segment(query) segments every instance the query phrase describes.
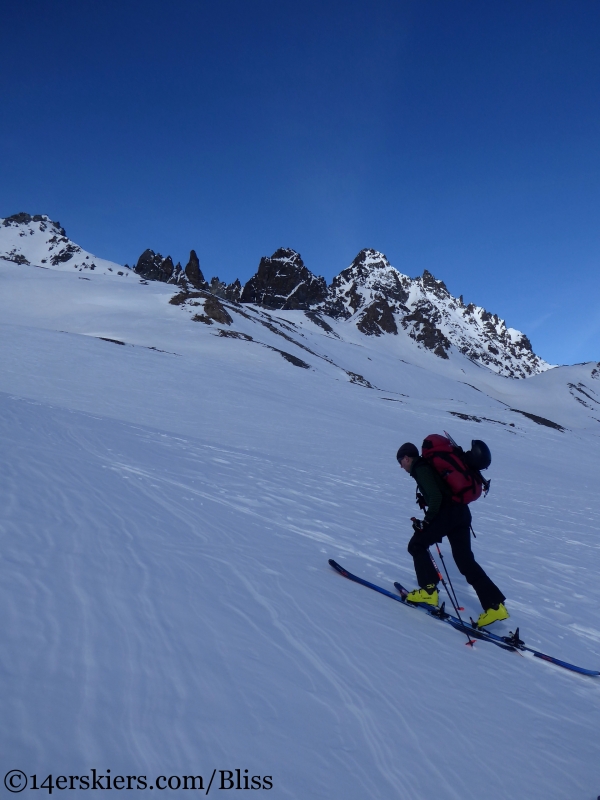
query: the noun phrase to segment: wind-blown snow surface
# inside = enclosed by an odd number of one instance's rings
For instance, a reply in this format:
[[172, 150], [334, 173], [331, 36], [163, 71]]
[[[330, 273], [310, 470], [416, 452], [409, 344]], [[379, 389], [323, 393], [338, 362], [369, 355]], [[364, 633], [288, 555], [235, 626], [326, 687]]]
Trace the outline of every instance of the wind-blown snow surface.
[[[0, 447], [3, 455], [0, 512], [1, 767], [42, 775], [88, 775], [92, 769], [124, 775], [188, 775], [238, 769], [274, 779], [270, 796], [286, 798], [391, 798], [469, 800], [541, 797], [545, 800], [595, 797], [600, 791], [600, 683], [481, 643], [467, 649], [460, 634], [340, 577], [326, 565], [330, 556], [364, 577], [391, 588], [394, 579], [413, 586], [412, 563], [406, 551], [414, 505], [414, 483], [396, 466], [395, 451], [400, 442], [447, 429], [462, 443], [484, 437], [493, 451], [491, 494], [473, 506], [476, 554], [505, 593], [512, 617], [499, 632], [519, 627], [527, 643], [590, 668], [600, 667], [598, 443], [593, 407], [593, 365], [557, 369], [525, 381], [509, 381], [462, 361], [431, 371], [438, 360], [404, 363], [379, 341], [360, 346], [303, 330], [313, 351], [329, 356], [333, 364], [302, 352], [311, 369], [300, 369], [266, 346], [221, 337], [168, 304], [168, 287], [143, 286], [10, 265], [0, 268]], [[467, 615], [479, 613], [478, 604], [442, 547]], [[510, 408], [537, 413], [567, 428], [564, 432], [536, 424]], [[352, 367], [385, 392], [348, 382]], [[585, 385], [590, 409], [575, 401], [572, 386]], [[264, 327], [265, 343], [282, 347], [279, 337]], [[452, 411], [484, 420], [480, 423], [451, 415]], [[126, 340], [124, 347], [97, 337]]]

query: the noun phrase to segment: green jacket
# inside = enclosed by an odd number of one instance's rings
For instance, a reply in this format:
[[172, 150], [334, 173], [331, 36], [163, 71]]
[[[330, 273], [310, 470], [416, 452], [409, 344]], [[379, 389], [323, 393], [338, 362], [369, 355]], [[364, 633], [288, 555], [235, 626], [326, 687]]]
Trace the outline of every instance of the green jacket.
[[429, 523], [435, 518], [443, 504], [451, 498], [451, 491], [443, 479], [425, 459], [418, 457], [413, 462], [411, 469], [410, 474], [416, 481], [419, 491], [423, 495], [427, 510], [424, 516], [425, 522]]

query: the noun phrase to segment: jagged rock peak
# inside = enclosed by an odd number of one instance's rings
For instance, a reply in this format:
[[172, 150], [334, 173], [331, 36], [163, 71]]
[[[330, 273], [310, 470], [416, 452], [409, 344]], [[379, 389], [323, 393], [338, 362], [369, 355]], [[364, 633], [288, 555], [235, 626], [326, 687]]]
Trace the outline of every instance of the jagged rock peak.
[[305, 266], [300, 254], [292, 249], [288, 248], [278, 248], [269, 259], [263, 258], [264, 259], [282, 264], [287, 264], [296, 268], [301, 269], [305, 267]]
[[205, 289], [209, 287], [200, 268], [200, 265], [198, 257], [195, 251], [191, 249], [189, 260], [184, 270], [186, 278], [193, 287], [197, 289]]
[[163, 258], [161, 254], [155, 252], [147, 248], [142, 254], [133, 270], [146, 280], [156, 281], [168, 283], [175, 283], [181, 271], [180, 265], [174, 266], [173, 262], [170, 256]]
[[242, 287], [238, 278], [232, 284], [226, 284], [219, 279], [217, 275], [211, 278], [208, 288], [211, 293], [217, 297], [228, 300], [232, 302], [239, 302], [242, 292]]
[[[425, 269], [420, 279], [421, 286], [426, 291], [432, 292], [438, 296], [444, 295], [449, 296], [449, 293], [444, 282], [435, 278], [429, 271]], [[462, 304], [462, 297], [461, 302]]]
[[145, 280], [163, 282], [180, 286], [184, 294], [196, 291], [205, 291], [232, 302], [239, 302], [242, 289], [240, 282], [236, 279], [233, 283], [228, 285], [220, 281], [218, 277], [214, 277], [208, 282], [203, 275], [198, 257], [195, 251], [191, 249], [189, 260], [184, 270], [179, 263], [174, 265], [171, 256], [164, 257], [160, 254], [148, 249], [141, 256], [133, 270]]
[[360, 251], [348, 268], [344, 269], [334, 280], [335, 281], [340, 278], [345, 281], [353, 280], [362, 285], [375, 281], [381, 281], [383, 275], [390, 273], [399, 273], [392, 267], [384, 254], [374, 249], [367, 248]]
[[290, 310], [297, 309], [305, 310], [325, 299], [327, 292], [327, 286], [324, 278], [316, 276], [307, 269], [299, 253], [289, 248], [279, 248], [269, 257], [262, 257], [256, 274], [245, 284], [240, 298], [242, 303], [252, 303], [272, 309]]
[[374, 249], [366, 248], [359, 252], [348, 269], [355, 270], [360, 273], [366, 275], [376, 269], [390, 269], [391, 266], [386, 256], [382, 253]]
[[398, 334], [401, 328], [421, 348], [428, 350], [441, 359], [449, 359], [452, 347], [471, 360], [503, 375], [522, 378], [545, 370], [550, 366], [533, 353], [528, 338], [520, 332], [510, 328], [498, 316], [472, 304], [465, 306], [462, 298], [454, 298], [449, 292], [444, 282], [437, 279], [426, 269], [420, 278], [412, 279], [396, 270], [382, 253], [371, 248], [360, 251], [350, 266], [341, 272], [332, 282], [326, 300], [318, 310], [334, 318], [343, 319], [353, 318], [359, 330], [366, 335]]
[[396, 304], [402, 304], [406, 302], [411, 283], [410, 279], [391, 266], [385, 255], [373, 249], [363, 249], [356, 256], [351, 265], [334, 278], [330, 287], [326, 303], [326, 313], [339, 318], [347, 318], [372, 302], [384, 300]]

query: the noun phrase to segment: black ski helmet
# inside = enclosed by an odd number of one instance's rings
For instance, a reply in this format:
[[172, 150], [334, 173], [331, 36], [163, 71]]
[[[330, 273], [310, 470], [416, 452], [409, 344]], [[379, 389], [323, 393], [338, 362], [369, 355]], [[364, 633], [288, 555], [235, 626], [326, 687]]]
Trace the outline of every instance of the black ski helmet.
[[487, 469], [491, 463], [491, 453], [488, 446], [481, 440], [472, 440], [471, 445], [471, 449], [465, 453], [466, 460], [473, 469], [482, 470]]

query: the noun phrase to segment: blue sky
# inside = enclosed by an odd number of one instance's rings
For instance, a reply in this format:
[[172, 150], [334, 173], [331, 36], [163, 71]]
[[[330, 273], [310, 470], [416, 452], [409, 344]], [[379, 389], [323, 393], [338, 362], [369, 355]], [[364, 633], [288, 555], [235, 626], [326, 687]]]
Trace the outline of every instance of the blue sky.
[[487, 308], [529, 335], [536, 352], [555, 364], [600, 359], [600, 226], [600, 3], [590, 1], [372, 0], [367, 1], [204, 0], [102, 0], [98, 3], [33, 1], [3, 5], [0, 32], [0, 217], [26, 210], [59, 219], [72, 239], [99, 256], [132, 264], [147, 246], [184, 263], [194, 247], [206, 277], [248, 280], [261, 257], [284, 245], [298, 250], [310, 270], [331, 280], [364, 247], [378, 248], [401, 271], [414, 277], [426, 269], [445, 281], [450, 291]]

